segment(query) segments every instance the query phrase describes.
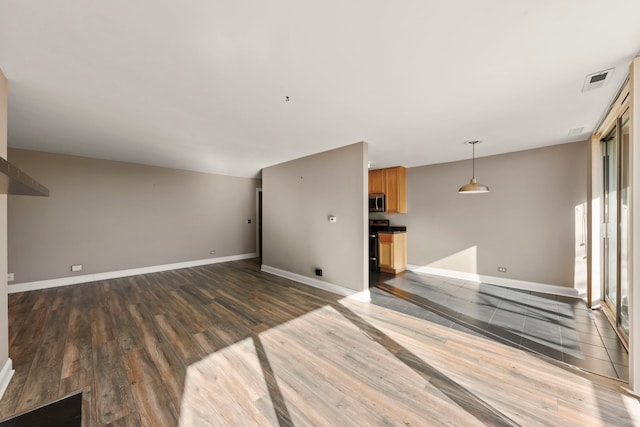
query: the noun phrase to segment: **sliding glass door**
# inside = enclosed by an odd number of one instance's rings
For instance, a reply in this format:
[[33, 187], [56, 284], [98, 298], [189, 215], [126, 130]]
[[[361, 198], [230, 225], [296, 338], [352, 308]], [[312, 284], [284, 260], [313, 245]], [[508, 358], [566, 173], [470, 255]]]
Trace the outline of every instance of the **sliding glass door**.
[[624, 114], [616, 120], [602, 141], [603, 165], [603, 240], [603, 265], [604, 305], [614, 325], [624, 340], [628, 340], [629, 325], [628, 308], [628, 300], [629, 278], [628, 272], [629, 234], [629, 133], [629, 112], [627, 109]]
[[603, 236], [604, 262], [603, 269], [604, 299], [611, 309], [615, 307], [617, 284], [617, 225], [618, 221], [617, 198], [617, 151], [618, 146], [617, 141], [617, 125], [610, 132], [602, 141], [604, 184], [603, 182], [603, 193], [604, 197], [603, 204]]
[[619, 263], [619, 282], [618, 297], [616, 313], [617, 325], [621, 330], [628, 343], [629, 325], [629, 288], [630, 284], [628, 267], [631, 242], [630, 235], [630, 173], [630, 135], [629, 110], [627, 109], [620, 121], [620, 145], [619, 208], [619, 252], [620, 256]]

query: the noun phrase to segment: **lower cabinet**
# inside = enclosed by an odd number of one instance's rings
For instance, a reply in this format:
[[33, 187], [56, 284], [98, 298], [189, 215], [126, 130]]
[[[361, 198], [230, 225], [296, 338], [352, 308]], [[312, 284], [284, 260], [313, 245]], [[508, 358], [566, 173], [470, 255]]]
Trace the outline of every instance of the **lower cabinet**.
[[406, 270], [407, 259], [406, 240], [406, 233], [389, 233], [379, 232], [379, 264], [381, 272], [396, 274]]

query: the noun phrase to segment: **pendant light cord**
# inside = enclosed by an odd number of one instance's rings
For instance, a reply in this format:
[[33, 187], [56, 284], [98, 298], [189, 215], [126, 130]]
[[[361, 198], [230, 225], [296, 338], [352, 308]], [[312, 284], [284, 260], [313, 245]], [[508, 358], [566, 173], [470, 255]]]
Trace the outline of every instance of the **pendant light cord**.
[[475, 146], [476, 142], [473, 142], [472, 145], [472, 178], [475, 178]]

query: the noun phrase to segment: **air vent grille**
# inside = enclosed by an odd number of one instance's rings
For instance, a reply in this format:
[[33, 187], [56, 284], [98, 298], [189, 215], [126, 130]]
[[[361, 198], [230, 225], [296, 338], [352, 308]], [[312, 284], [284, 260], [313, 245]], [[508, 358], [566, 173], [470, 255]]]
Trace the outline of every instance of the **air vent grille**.
[[607, 85], [614, 71], [614, 68], [594, 73], [586, 76], [582, 90], [583, 92], [596, 89], [601, 88]]

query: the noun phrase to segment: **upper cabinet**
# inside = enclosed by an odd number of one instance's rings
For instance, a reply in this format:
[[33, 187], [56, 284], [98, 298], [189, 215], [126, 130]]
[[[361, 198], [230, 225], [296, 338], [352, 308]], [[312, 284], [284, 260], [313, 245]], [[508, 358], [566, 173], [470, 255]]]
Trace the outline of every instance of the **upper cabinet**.
[[407, 213], [406, 190], [406, 168], [400, 166], [396, 167], [385, 169], [386, 181], [386, 187], [387, 191], [385, 192], [386, 204], [386, 213]]
[[378, 170], [369, 171], [368, 175], [369, 187], [369, 191], [368, 189], [369, 194], [380, 193], [386, 194], [387, 190], [386, 189], [386, 176], [385, 169], [380, 169]]
[[385, 194], [386, 204], [386, 213], [407, 213], [406, 192], [406, 168], [399, 166], [395, 167], [370, 171], [368, 176], [369, 180], [369, 194], [376, 193], [381, 193]]

